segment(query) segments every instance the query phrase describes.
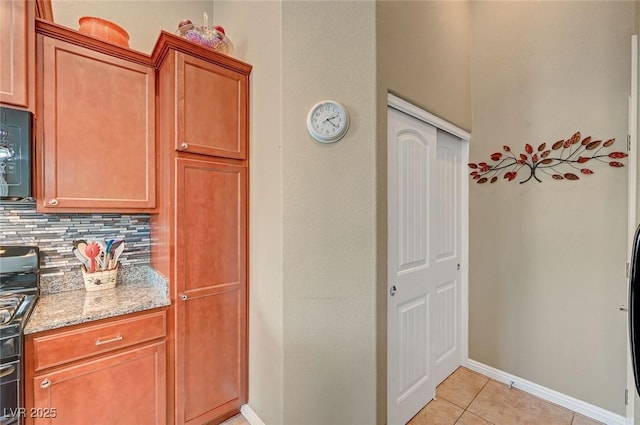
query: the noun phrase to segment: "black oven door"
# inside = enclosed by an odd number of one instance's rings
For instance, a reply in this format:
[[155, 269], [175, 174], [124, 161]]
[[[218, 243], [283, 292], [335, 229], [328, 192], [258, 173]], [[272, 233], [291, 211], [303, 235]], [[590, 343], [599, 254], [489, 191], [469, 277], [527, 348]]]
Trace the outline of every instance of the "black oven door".
[[0, 364], [0, 398], [1, 402], [0, 417], [0, 425], [20, 424], [23, 413], [20, 408], [21, 407], [20, 398], [21, 384], [19, 379], [20, 375], [20, 362], [17, 361], [9, 363], [4, 363]]

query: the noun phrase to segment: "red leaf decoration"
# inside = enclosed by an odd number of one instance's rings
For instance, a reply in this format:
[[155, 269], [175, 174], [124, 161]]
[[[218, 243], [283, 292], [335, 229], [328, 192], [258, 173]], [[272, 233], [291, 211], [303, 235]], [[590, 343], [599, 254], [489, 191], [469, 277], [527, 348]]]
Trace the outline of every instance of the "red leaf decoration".
[[581, 133], [578, 131], [570, 138], [571, 144], [574, 144], [579, 142], [581, 137]]
[[541, 162], [541, 164], [545, 165], [550, 164], [554, 161], [553, 160], [548, 158], [547, 159], [543, 159]]
[[557, 150], [561, 148], [565, 142], [564, 140], [560, 140], [556, 142], [552, 145], [552, 150]]
[[563, 145], [564, 148], [569, 148], [567, 147], [571, 146], [571, 141], [573, 140], [569, 139], [565, 141]]
[[470, 173], [470, 176], [474, 176], [479, 174], [479, 173], [478, 171], [474, 171]]
[[488, 179], [483, 177], [484, 178], [479, 179], [477, 182], [478, 184], [482, 184], [487, 182]]
[[538, 148], [538, 152], [544, 151], [546, 147], [546, 143], [541, 143], [543, 144], [540, 144]]
[[593, 150], [597, 148], [601, 143], [601, 142], [599, 139], [598, 141], [594, 141], [587, 144], [585, 149], [588, 150]]
[[621, 163], [616, 161], [612, 161], [608, 163], [611, 167], [615, 167], [617, 168], [622, 167], [625, 165]]
[[565, 179], [572, 180], [579, 180], [579, 177], [576, 175], [572, 173], [565, 173], [564, 175]]
[[486, 165], [484, 166], [479, 170], [482, 172], [486, 172], [490, 170], [490, 166]]
[[474, 163], [470, 163], [468, 164], [469, 168], [474, 169], [478, 168], [477, 164]]
[[510, 152], [511, 150], [509, 146], [505, 145], [504, 144], [503, 149], [506, 152]]
[[520, 158], [524, 161], [526, 161], [528, 159], [526, 155], [524, 154], [520, 154]]
[[473, 179], [476, 180], [480, 179], [481, 176], [478, 174], [476, 175], [475, 176], [474, 174]]
[[545, 150], [547, 151], [542, 152], [541, 156], [542, 158], [546, 158], [551, 152], [550, 150]]
[[603, 147], [610, 147], [615, 141], [615, 139], [610, 139], [606, 141], [603, 145]]
[[565, 178], [561, 175], [559, 174], [555, 174], [551, 176], [553, 177], [553, 178], [557, 180], [561, 180]]
[[580, 156], [577, 161], [579, 163], [584, 163], [590, 160], [592, 158], [587, 157], [584, 157]]
[[507, 180], [511, 181], [515, 179], [517, 175], [517, 172], [512, 172], [510, 175], [509, 179]]
[[509, 179], [511, 174], [511, 172], [506, 172], [504, 175], [504, 179]]
[[525, 149], [528, 154], [532, 154], [533, 153], [533, 149], [531, 145], [527, 143], [525, 146]]
[[490, 183], [495, 183], [497, 180], [498, 179], [497, 176], [493, 176], [495, 177], [492, 177]]
[[519, 165], [523, 165], [525, 164], [525, 160], [518, 160], [515, 162]]
[[538, 161], [538, 155], [536, 154], [535, 153], [532, 157], [532, 162], [535, 163]]
[[500, 154], [493, 154], [491, 157], [492, 160], [495, 161], [499, 161], [502, 155]]
[[607, 155], [611, 158], [623, 158], [628, 156], [628, 154], [623, 152], [612, 152]]
[[488, 165], [486, 162], [481, 162], [479, 163], [478, 164], [479, 167], [484, 167]]
[[587, 136], [589, 137], [584, 138], [581, 143], [582, 146], [584, 146], [591, 142], [591, 136]]
[[582, 174], [589, 175], [593, 174], [593, 171], [589, 169], [585, 168], [584, 168], [580, 170]]

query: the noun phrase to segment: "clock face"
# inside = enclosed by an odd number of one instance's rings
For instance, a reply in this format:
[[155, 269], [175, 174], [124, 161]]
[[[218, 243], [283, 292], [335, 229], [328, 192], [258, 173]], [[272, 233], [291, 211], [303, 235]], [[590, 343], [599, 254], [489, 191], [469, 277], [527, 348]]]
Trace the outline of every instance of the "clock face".
[[307, 128], [312, 137], [321, 142], [326, 143], [332, 143], [337, 141], [345, 135], [349, 126], [349, 116], [347, 110], [339, 103], [332, 101], [323, 101], [313, 106], [310, 111], [307, 120]]

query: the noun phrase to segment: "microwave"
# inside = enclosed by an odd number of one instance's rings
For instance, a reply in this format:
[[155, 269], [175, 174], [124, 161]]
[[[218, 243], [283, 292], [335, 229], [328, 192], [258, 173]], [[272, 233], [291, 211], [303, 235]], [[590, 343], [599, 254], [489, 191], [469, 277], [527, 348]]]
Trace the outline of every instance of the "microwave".
[[0, 107], [0, 200], [19, 200], [32, 197], [32, 174], [31, 170], [32, 156], [32, 128], [33, 118], [31, 112], [22, 110]]

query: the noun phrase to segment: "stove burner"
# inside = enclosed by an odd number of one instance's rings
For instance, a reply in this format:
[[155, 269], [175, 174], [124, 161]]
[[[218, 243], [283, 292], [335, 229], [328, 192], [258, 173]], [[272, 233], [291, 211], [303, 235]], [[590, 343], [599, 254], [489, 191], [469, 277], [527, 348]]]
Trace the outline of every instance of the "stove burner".
[[17, 309], [24, 299], [24, 295], [16, 295], [11, 294], [7, 295], [0, 295], [0, 325], [3, 325], [9, 323], [13, 317]]
[[0, 325], [3, 325], [9, 322], [11, 319], [15, 310], [14, 310], [2, 309], [4, 310], [0, 310]]

